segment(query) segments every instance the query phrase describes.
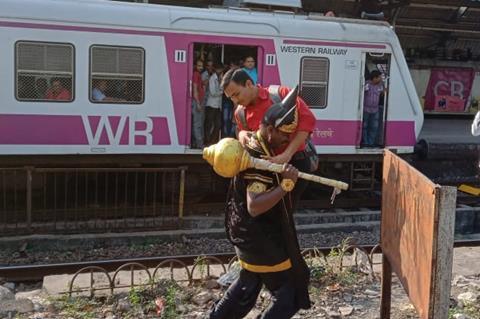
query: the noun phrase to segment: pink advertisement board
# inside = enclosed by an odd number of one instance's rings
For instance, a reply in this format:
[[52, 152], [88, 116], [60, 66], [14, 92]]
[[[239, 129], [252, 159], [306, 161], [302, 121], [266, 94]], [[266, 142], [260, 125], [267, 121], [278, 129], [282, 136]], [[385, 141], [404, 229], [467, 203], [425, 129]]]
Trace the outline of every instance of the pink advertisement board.
[[446, 112], [464, 112], [470, 95], [475, 74], [474, 70], [470, 68], [432, 68], [429, 81], [425, 95], [425, 102], [424, 107], [425, 111]]

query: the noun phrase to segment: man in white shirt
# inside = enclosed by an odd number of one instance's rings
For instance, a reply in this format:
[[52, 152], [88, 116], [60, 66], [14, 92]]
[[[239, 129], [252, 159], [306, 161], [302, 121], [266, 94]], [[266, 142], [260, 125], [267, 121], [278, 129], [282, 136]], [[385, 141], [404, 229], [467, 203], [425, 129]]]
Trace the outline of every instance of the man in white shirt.
[[221, 113], [222, 97], [223, 91], [220, 85], [222, 73], [224, 69], [224, 66], [220, 64], [216, 64], [214, 67], [214, 71], [209, 79], [208, 90], [208, 96], [206, 101], [205, 116], [205, 144], [210, 145], [216, 143], [218, 140], [221, 121]]

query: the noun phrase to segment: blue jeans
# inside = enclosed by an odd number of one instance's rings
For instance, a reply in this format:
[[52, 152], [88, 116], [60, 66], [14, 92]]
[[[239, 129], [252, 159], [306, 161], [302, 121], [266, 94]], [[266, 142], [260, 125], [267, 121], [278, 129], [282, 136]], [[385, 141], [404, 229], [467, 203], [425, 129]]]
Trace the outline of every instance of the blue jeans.
[[362, 143], [366, 146], [374, 146], [377, 137], [379, 125], [379, 118], [380, 113], [378, 111], [374, 113], [363, 112], [363, 122]]

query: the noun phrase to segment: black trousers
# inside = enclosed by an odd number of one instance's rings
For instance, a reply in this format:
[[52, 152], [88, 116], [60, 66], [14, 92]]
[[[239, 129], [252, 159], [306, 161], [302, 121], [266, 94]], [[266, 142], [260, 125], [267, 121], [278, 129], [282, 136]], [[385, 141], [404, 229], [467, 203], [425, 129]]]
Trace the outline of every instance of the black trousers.
[[257, 298], [263, 283], [272, 295], [272, 300], [270, 304], [258, 318], [267, 319], [287, 319], [292, 317], [298, 310], [295, 304], [295, 292], [292, 275], [290, 270], [280, 272], [268, 273], [255, 273], [242, 269], [239, 277], [229, 288], [221, 300], [214, 304], [209, 316], [210, 319], [240, 319], [246, 316], [251, 310], [255, 306]]
[[210, 145], [218, 142], [220, 132], [221, 118], [221, 112], [220, 108], [213, 108], [209, 106], [206, 106], [205, 111], [204, 137], [205, 145]]

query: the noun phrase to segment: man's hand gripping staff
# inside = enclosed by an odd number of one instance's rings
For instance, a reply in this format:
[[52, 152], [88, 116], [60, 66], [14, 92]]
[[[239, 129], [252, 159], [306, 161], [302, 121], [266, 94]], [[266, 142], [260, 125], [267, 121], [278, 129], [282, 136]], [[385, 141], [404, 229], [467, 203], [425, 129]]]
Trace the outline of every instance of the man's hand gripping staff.
[[[203, 149], [203, 157], [213, 168], [216, 173], [227, 178], [232, 177], [249, 168], [254, 168], [279, 173], [283, 173], [284, 169], [284, 165], [273, 163], [267, 160], [255, 158], [251, 157], [244, 149], [238, 140], [231, 138], [224, 138], [218, 143]], [[348, 184], [343, 182], [314, 175], [302, 172], [298, 172], [298, 177], [307, 180], [333, 187], [334, 188], [334, 192], [332, 196], [332, 203], [336, 194], [340, 193], [341, 190], [348, 190]]]

